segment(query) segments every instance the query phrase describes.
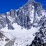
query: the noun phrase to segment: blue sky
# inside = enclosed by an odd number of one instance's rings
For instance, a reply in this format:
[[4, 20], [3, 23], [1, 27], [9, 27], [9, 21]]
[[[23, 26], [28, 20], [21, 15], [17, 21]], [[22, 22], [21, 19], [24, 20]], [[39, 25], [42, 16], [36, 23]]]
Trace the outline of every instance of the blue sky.
[[[0, 13], [5, 13], [6, 12], [11, 10], [9, 9], [17, 9], [25, 4], [28, 0], [0, 0]], [[43, 7], [46, 11], [46, 0], [34, 0], [42, 4]]]

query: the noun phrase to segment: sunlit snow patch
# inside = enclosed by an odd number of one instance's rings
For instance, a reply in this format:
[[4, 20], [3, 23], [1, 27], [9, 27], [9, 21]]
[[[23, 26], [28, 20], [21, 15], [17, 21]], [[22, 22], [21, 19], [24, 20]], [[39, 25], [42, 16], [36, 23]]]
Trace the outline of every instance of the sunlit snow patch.
[[[7, 32], [8, 32], [8, 35], [5, 36], [9, 37], [10, 35], [10, 39], [16, 38], [14, 45], [14, 46], [18, 45], [16, 46], [26, 46], [28, 43], [28, 45], [31, 44], [31, 43], [34, 39], [35, 36], [32, 35], [37, 32], [38, 32], [39, 27], [37, 28], [36, 28], [32, 26], [32, 28], [28, 30], [24, 28], [22, 30], [20, 25], [17, 25], [17, 23], [14, 23], [12, 26], [16, 29], [12, 30], [8, 30], [8, 28], [6, 27], [1, 29], [2, 31]], [[12, 34], [12, 35], [11, 36], [11, 34]]]

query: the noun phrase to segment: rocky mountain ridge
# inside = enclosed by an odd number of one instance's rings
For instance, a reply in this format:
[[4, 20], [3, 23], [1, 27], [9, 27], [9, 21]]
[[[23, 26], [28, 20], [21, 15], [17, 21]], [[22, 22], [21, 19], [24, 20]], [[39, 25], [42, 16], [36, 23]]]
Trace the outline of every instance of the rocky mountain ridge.
[[[14, 29], [12, 26], [13, 23], [16, 23], [21, 26], [25, 28], [30, 29], [33, 24], [35, 26], [35, 24], [39, 24], [38, 23], [40, 20], [42, 16], [46, 16], [45, 11], [40, 4], [36, 2], [33, 0], [29, 0], [28, 2], [17, 10], [12, 10], [11, 8], [10, 12], [6, 12], [5, 14], [0, 14], [0, 26], [1, 24], [0, 29], [6, 26], [7, 23], [9, 29], [9, 27], [13, 29]], [[36, 25], [37, 28], [38, 25]]]
[[[45, 40], [46, 40], [46, 39], [44, 40], [44, 37], [46, 38], [45, 36], [46, 33], [44, 35], [45, 29], [44, 32], [43, 32], [43, 30], [41, 29], [42, 27], [44, 27], [43, 23], [46, 23], [44, 20], [46, 20], [45, 18], [46, 18], [46, 11], [42, 7], [41, 4], [37, 3], [37, 2], [35, 2], [34, 0], [28, 0], [28, 2], [26, 4], [19, 8], [20, 9], [14, 10], [12, 9], [9, 12], [7, 12], [5, 14], [0, 14], [0, 30], [3, 30], [5, 32], [6, 31], [7, 32], [7, 31], [10, 32], [10, 34], [8, 34], [8, 37], [14, 37], [10, 35], [12, 33], [14, 36], [17, 37], [17, 39], [16, 42], [14, 43], [14, 46], [19, 46], [20, 45], [20, 46], [33, 46], [34, 45], [34, 46], [38, 46], [37, 44], [39, 44], [38, 41], [40, 42], [41, 39], [46, 42]], [[39, 46], [41, 46], [42, 43], [42, 40]], [[42, 35], [42, 33], [40, 32], [42, 30], [43, 33], [43, 35]], [[35, 36], [33, 36], [34, 33], [36, 33]], [[35, 41], [37, 42], [36, 45], [34, 45], [35, 44]], [[32, 44], [30, 45], [30, 42], [32, 42]], [[41, 28], [39, 30], [37, 28]], [[17, 29], [17, 31], [13, 29]], [[5, 34], [7, 38], [7, 34]], [[13, 38], [9, 38], [9, 40]], [[6, 44], [8, 46], [9, 44]], [[34, 37], [36, 38], [34, 39]], [[34, 41], [32, 42], [32, 40]], [[38, 30], [38, 33], [37, 30]], [[44, 37], [41, 36], [44, 36]], [[15, 25], [13, 26], [13, 25]], [[5, 29], [5, 28], [7, 28]], [[20, 30], [18, 31], [18, 30]], [[15, 32], [13, 33], [13, 32]], [[37, 36], [39, 36], [37, 37]], [[26, 38], [24, 39], [24, 38]], [[31, 39], [31, 38], [33, 38]], [[19, 40], [17, 41], [17, 40]], [[37, 40], [39, 40], [37, 41]], [[26, 42], [26, 41], [28, 41]], [[17, 26], [16, 25], [17, 25]], [[18, 32], [19, 32], [19, 33]], [[35, 36], [36, 36], [36, 37]], [[42, 37], [42, 38], [41, 38]], [[42, 38], [43, 38], [43, 39]], [[30, 40], [29, 39], [30, 39]], [[40, 40], [39, 39], [40, 39]], [[12, 41], [12, 40], [11, 40]], [[24, 43], [25, 42], [25, 43]], [[33, 42], [34, 42], [34, 43]], [[23, 43], [23, 44], [22, 44]], [[28, 44], [28, 45], [27, 45]]]

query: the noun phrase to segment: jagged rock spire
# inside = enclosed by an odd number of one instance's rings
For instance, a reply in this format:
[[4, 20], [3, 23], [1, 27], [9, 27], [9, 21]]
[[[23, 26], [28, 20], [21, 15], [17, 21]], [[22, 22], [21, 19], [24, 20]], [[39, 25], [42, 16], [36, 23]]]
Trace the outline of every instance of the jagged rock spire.
[[35, 2], [35, 0], [28, 0], [29, 5], [30, 4], [34, 4]]
[[30, 2], [34, 2], [34, 0], [27, 0]]

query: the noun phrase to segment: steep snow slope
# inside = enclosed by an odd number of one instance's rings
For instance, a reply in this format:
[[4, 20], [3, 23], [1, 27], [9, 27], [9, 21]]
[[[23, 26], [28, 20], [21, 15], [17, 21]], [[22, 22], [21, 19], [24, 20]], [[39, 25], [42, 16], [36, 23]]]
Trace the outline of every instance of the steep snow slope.
[[[27, 44], [30, 45], [30, 43], [34, 40], [34, 37], [35, 37], [34, 34], [37, 32], [38, 32], [39, 27], [38, 28], [36, 28], [32, 26], [32, 28], [28, 30], [24, 28], [22, 29], [20, 25], [17, 25], [16, 23], [13, 24], [13, 27], [16, 28], [14, 30], [8, 30], [8, 28], [6, 27], [1, 29], [2, 31], [7, 32], [6, 34], [4, 33], [6, 37], [7, 36], [8, 38], [12, 40], [13, 39], [16, 38], [15, 43], [14, 43], [14, 46], [18, 45], [17, 46], [26, 46]], [[9, 33], [7, 34], [7, 33]], [[9, 34], [9, 35], [8, 34]], [[12, 34], [12, 35], [11, 35]], [[17, 44], [16, 44], [17, 43]]]

